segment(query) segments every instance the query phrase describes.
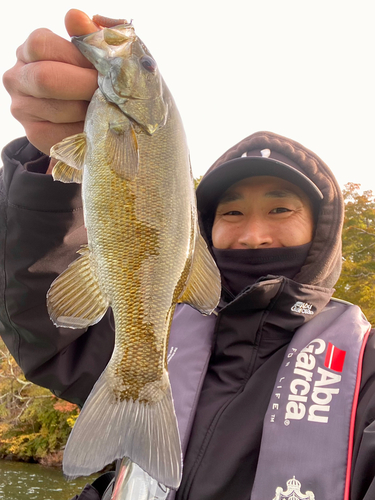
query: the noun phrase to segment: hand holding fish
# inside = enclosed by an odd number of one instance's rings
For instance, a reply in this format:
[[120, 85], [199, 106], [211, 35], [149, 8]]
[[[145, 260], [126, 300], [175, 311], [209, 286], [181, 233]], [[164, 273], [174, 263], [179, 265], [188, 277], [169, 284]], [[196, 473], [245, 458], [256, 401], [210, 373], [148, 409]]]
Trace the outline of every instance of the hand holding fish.
[[[92, 65], [71, 42], [55, 34], [50, 30], [42, 28], [32, 32], [23, 44], [17, 49], [17, 61], [14, 67], [7, 71], [3, 78], [4, 84], [12, 99], [11, 111], [13, 115], [23, 126], [27, 136], [32, 144], [44, 153], [49, 154], [50, 148], [59, 141], [68, 136], [82, 131], [87, 108], [90, 100], [97, 87], [97, 72]], [[70, 36], [88, 34], [101, 28], [81, 11], [71, 10], [66, 14], [65, 22], [67, 31]], [[102, 18], [101, 24], [105, 25], [105, 18]]]

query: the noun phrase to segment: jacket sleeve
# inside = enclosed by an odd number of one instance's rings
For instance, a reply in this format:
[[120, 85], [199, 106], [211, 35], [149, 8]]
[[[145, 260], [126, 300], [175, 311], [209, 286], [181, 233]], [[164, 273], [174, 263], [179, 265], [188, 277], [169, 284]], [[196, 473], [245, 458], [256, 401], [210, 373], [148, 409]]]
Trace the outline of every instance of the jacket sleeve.
[[2, 156], [4, 165], [1, 174], [0, 203], [0, 291], [2, 298], [0, 302], [0, 334], [12, 354], [24, 372], [27, 379], [51, 390], [58, 396], [82, 406], [93, 385], [104, 369], [112, 353], [114, 342], [114, 331], [111, 310], [98, 324], [83, 330], [55, 327], [49, 318], [46, 306], [46, 294], [52, 281], [77, 257], [76, 252], [87, 240], [84, 226], [80, 187], [76, 184], [65, 184], [53, 181], [52, 177], [41, 172], [46, 169], [49, 159], [33, 147], [24, 137], [13, 142], [4, 149]]
[[373, 500], [375, 497], [375, 330], [372, 330], [367, 343], [364, 356], [361, 383], [361, 387], [357, 410], [354, 441], [352, 469], [351, 500]]

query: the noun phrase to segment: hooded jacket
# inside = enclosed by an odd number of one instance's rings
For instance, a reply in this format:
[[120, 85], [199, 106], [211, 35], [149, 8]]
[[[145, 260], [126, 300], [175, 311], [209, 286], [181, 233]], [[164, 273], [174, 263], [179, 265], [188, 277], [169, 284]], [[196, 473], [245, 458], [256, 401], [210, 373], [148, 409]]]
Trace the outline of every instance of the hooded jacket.
[[[267, 277], [250, 286], [235, 298], [225, 290], [216, 323], [209, 366], [203, 384], [184, 461], [183, 481], [177, 495], [178, 500], [249, 499], [257, 464], [264, 416], [276, 376], [287, 347], [296, 329], [307, 317], [296, 318], [286, 314], [287, 305], [296, 300], [313, 301], [318, 312], [328, 303], [340, 272], [341, 256], [341, 228], [343, 217], [343, 203], [339, 187], [328, 168], [316, 155], [297, 143], [267, 132], [252, 135], [229, 150], [210, 169], [253, 148], [266, 148], [292, 159], [322, 191], [324, 198], [318, 217], [315, 234], [306, 262], [294, 279]], [[4, 163], [0, 234], [2, 251], [0, 256], [1, 282], [0, 289], [4, 300], [0, 305], [1, 335], [29, 380], [49, 388], [60, 397], [82, 404], [110, 357], [114, 339], [112, 318], [109, 311], [103, 320], [86, 331], [55, 328], [49, 319], [45, 303], [45, 295], [51, 282], [75, 257], [75, 252], [85, 241], [79, 186], [54, 183], [50, 177], [44, 175], [48, 160], [38, 152], [23, 138], [10, 144], [3, 152]], [[352, 500], [367, 500], [375, 498], [375, 440], [372, 436], [375, 428], [375, 354], [374, 337], [370, 336], [366, 350], [356, 425], [352, 473]], [[205, 218], [201, 216], [201, 226], [206, 239], [211, 240]], [[189, 335], [188, 317], [185, 330], [182, 334]]]

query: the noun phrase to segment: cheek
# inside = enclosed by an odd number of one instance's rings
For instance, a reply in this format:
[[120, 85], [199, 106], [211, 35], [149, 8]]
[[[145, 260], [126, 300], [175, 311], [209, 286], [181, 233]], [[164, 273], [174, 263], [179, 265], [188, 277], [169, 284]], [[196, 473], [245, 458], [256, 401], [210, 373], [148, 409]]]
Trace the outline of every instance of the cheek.
[[212, 241], [214, 247], [220, 249], [224, 249], [228, 247], [232, 238], [232, 232], [222, 221], [218, 221], [214, 223], [212, 230]]
[[302, 219], [301, 218], [301, 223], [300, 227], [301, 237], [304, 241], [299, 244], [304, 244], [309, 242], [312, 241], [314, 233], [314, 221], [312, 213], [312, 211], [305, 213]]
[[281, 228], [279, 228], [277, 233], [280, 243], [284, 246], [297, 246], [302, 245], [308, 243], [312, 240], [313, 234], [313, 225], [309, 218], [302, 217], [302, 218], [295, 219]]

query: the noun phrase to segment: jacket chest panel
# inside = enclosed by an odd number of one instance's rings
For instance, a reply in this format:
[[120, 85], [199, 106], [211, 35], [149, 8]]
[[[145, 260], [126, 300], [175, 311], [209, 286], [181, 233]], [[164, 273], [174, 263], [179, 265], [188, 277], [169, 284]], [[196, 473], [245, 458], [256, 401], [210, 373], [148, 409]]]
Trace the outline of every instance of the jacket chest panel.
[[236, 391], [243, 386], [256, 370], [274, 353], [290, 342], [294, 332], [286, 330], [278, 325], [273, 311], [266, 309], [262, 310], [227, 307], [220, 313], [216, 323], [214, 349], [210, 360], [209, 371], [216, 375], [223, 385], [227, 386], [231, 392]]

